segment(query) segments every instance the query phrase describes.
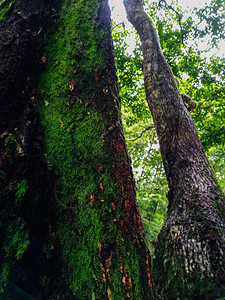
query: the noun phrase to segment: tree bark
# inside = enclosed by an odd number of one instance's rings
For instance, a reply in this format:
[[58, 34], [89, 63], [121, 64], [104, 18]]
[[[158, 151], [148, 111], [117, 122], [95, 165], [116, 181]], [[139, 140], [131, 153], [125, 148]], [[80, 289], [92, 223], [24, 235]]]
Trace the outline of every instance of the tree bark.
[[[135, 186], [120, 119], [120, 100], [118, 91], [110, 29], [110, 11], [106, 0], [72, 1], [65, 0], [59, 1], [60, 9], [55, 9], [55, 1], [35, 1], [19, 1], [11, 6], [7, 6], [11, 2], [4, 2], [5, 21], [1, 22], [1, 63], [0, 86], [2, 98], [1, 164], [3, 172], [1, 176], [1, 206], [3, 206], [1, 243], [4, 250], [1, 254], [1, 265], [4, 276], [3, 288], [5, 298], [13, 297], [18, 290], [25, 300], [28, 293], [38, 299], [153, 299], [154, 293], [152, 278], [151, 262], [136, 201]], [[54, 24], [50, 21], [55, 14], [58, 21]], [[38, 83], [43, 66], [47, 67]], [[49, 42], [43, 53], [43, 47], [45, 40]], [[7, 226], [8, 222], [12, 222], [14, 228]], [[46, 36], [51, 28], [51, 33]]]
[[1, 246], [0, 265], [1, 275], [0, 286], [1, 298], [8, 299], [31, 299], [31, 295], [37, 299], [46, 299], [48, 295], [58, 293], [53, 285], [49, 286], [47, 278], [51, 277], [52, 282], [56, 281], [60, 263], [60, 258], [56, 245], [54, 250], [50, 251], [50, 245], [57, 244], [56, 239], [52, 235], [55, 225], [55, 212], [52, 193], [55, 176], [48, 168], [43, 150], [43, 128], [40, 123], [37, 106], [37, 86], [38, 78], [43, 68], [44, 64], [41, 58], [44, 46], [44, 33], [52, 23], [49, 17], [52, 13], [52, 9], [47, 0], [44, 12], [39, 0], [9, 1], [5, 0], [0, 7], [0, 107], [1, 111], [0, 118], [0, 207], [1, 211], [0, 220], [0, 240]]
[[71, 289], [78, 299], [90, 299], [91, 295], [96, 299], [152, 299], [152, 281], [150, 257], [145, 244], [145, 239], [136, 200], [135, 186], [120, 119], [120, 101], [118, 91], [110, 29], [110, 11], [106, 0], [100, 0], [83, 1], [64, 1], [56, 31], [49, 38], [49, 44], [46, 50], [47, 67], [46, 72], [42, 76], [39, 88], [42, 94], [42, 100], [40, 104], [41, 121], [45, 128], [45, 146], [47, 157], [52, 165], [56, 168], [59, 175], [59, 180], [55, 188], [56, 202], [60, 214], [57, 231], [63, 251], [63, 274]]
[[169, 206], [168, 218], [160, 234], [154, 265], [154, 278], [159, 291], [167, 299], [216, 299], [225, 295], [225, 205], [224, 198], [213, 175], [213, 172], [208, 162], [198, 137], [197, 132], [191, 117], [184, 104], [178, 91], [174, 77], [161, 51], [157, 32], [152, 22], [143, 10], [142, 1], [136, 0], [124, 0], [128, 18], [136, 29], [142, 42], [143, 62], [143, 68], [147, 101], [151, 110], [156, 128], [169, 188], [168, 198]]

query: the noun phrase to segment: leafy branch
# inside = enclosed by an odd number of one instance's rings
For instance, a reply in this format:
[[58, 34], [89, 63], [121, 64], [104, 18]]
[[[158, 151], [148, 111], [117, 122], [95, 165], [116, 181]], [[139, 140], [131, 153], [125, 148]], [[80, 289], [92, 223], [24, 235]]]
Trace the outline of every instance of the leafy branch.
[[178, 19], [179, 27], [180, 25], [181, 35], [181, 41], [184, 46], [184, 36], [182, 24], [182, 15], [170, 5], [165, 1], [167, 0], [160, 0], [158, 6], [161, 7], [161, 4], [162, 2], [177, 15]]

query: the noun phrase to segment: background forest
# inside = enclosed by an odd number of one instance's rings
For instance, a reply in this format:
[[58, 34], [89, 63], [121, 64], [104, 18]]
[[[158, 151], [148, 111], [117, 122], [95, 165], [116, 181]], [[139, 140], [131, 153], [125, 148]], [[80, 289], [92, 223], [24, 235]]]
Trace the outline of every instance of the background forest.
[[[180, 92], [190, 95], [198, 106], [190, 112], [197, 128], [204, 149], [222, 189], [225, 193], [225, 83], [225, 71], [224, 44], [225, 36], [224, 32], [225, 24], [225, 6], [224, 1], [213, 1], [206, 3], [201, 3], [179, 0], [181, 1], [145, 1], [145, 9], [154, 21], [159, 34], [160, 42], [163, 52], [174, 74], [179, 79]], [[138, 202], [150, 250], [154, 248], [154, 244], [165, 219], [168, 205], [166, 195], [168, 189], [157, 138], [151, 114], [146, 101], [142, 70], [141, 45], [136, 32], [124, 18], [123, 7], [115, 0], [111, 1], [113, 20], [113, 36], [122, 107], [122, 119], [127, 143], [136, 181]]]

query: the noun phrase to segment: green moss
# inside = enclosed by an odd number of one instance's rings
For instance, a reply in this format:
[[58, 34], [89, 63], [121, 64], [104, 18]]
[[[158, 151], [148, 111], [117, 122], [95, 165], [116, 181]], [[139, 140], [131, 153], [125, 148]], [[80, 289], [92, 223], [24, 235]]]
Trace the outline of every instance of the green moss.
[[3, 0], [1, 1], [0, 2], [0, 20], [3, 19], [5, 19], [7, 16], [7, 14], [12, 5], [15, 1]]
[[[122, 236], [119, 219], [121, 214], [119, 208], [113, 209], [112, 202], [115, 202], [117, 192], [115, 179], [112, 170], [112, 157], [109, 149], [104, 140], [108, 126], [106, 117], [118, 118], [114, 111], [109, 109], [104, 115], [101, 111], [102, 103], [98, 103], [100, 95], [99, 89], [98, 74], [104, 68], [104, 61], [103, 46], [106, 35], [103, 30], [98, 24], [100, 1], [94, 0], [86, 1], [82, 0], [76, 1], [64, 0], [56, 30], [48, 39], [49, 43], [45, 51], [47, 61], [46, 72], [42, 75], [39, 86], [42, 96], [39, 107], [42, 123], [45, 129], [45, 151], [49, 165], [57, 171], [59, 179], [55, 186], [55, 198], [59, 213], [58, 219], [57, 234], [61, 243], [64, 266], [62, 273], [64, 278], [78, 299], [90, 299], [92, 294], [97, 299], [107, 299], [110, 292], [113, 299], [126, 299], [129, 292], [131, 299], [142, 299], [142, 283], [140, 279], [140, 256], [139, 249], [133, 240], [126, 240]], [[131, 277], [132, 287], [125, 288], [122, 281], [121, 266], [126, 266], [127, 273]]]
[[[41, 119], [45, 129], [45, 149], [49, 163], [59, 172], [60, 180], [56, 186], [56, 199], [60, 211], [68, 211], [68, 218], [61, 217], [58, 224], [58, 232], [63, 250], [64, 261], [66, 266], [64, 275], [73, 292], [83, 299], [92, 293], [96, 284], [101, 276], [99, 260], [94, 259], [98, 251], [98, 245], [103, 242], [104, 233], [103, 214], [111, 208], [107, 199], [115, 190], [110, 171], [107, 167], [99, 174], [98, 167], [103, 164], [104, 154], [104, 139], [105, 121], [103, 116], [92, 107], [86, 105], [98, 96], [96, 91], [95, 70], [99, 69], [102, 62], [101, 53], [98, 49], [101, 37], [95, 33], [95, 25], [92, 20], [98, 16], [98, 1], [64, 1], [57, 29], [51, 36], [46, 50], [47, 68], [41, 79], [40, 88], [43, 95], [43, 100], [40, 105]], [[70, 82], [74, 85], [75, 90], [79, 84], [79, 89], [82, 89], [82, 93], [77, 95], [76, 100], [72, 104], [70, 97], [72, 89]], [[104, 190], [101, 192], [100, 183]], [[101, 206], [102, 216], [99, 208]]]
[[[30, 244], [28, 231], [26, 227], [26, 223], [20, 218], [14, 218], [6, 228], [4, 235], [4, 240], [2, 244], [2, 255], [3, 257], [1, 262], [0, 277], [0, 299], [6, 298], [5, 294], [7, 282], [10, 277], [14, 271], [14, 266], [17, 261], [21, 260], [24, 254], [27, 250]], [[1, 298], [3, 293], [5, 295]]]
[[0, 298], [2, 293], [3, 294], [5, 291], [5, 289], [8, 277], [9, 277], [9, 269], [10, 269], [8, 264], [6, 263], [4, 263], [1, 267], [0, 283]]
[[24, 253], [27, 249], [30, 243], [29, 240], [28, 233], [25, 227], [25, 223], [19, 218], [7, 227], [7, 237], [4, 243], [3, 249], [4, 249], [7, 258], [8, 257], [14, 257], [18, 260], [21, 259]]
[[18, 143], [11, 133], [10, 133], [6, 139], [5, 141], [5, 145], [6, 151], [5, 153], [7, 156], [11, 156], [16, 150], [17, 146], [19, 145]]
[[16, 206], [20, 206], [25, 195], [28, 189], [28, 184], [26, 179], [22, 179], [24, 180], [19, 181], [16, 186], [15, 189], [16, 203], [15, 201]]

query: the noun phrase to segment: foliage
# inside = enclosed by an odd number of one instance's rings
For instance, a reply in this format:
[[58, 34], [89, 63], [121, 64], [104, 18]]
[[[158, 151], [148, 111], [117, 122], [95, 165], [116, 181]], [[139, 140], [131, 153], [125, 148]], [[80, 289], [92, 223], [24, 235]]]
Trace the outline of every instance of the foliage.
[[15, 1], [6, 0], [2, 0], [1, 2], [0, 0], [0, 20], [4, 20], [7, 16], [7, 14], [10, 8]]
[[207, 154], [208, 152], [208, 156], [210, 163], [214, 170], [215, 174], [220, 186], [220, 187], [224, 194], [225, 192], [225, 159], [224, 161], [225, 152], [224, 145], [217, 145], [208, 149]]
[[[209, 39], [210, 43], [212, 46], [217, 45], [221, 39], [225, 39], [224, 29], [225, 23], [225, 18], [224, 1], [220, 0], [212, 0], [209, 6], [206, 6], [200, 9], [196, 8], [195, 9], [196, 16], [198, 17], [199, 21], [194, 27], [193, 30], [195, 33], [194, 37], [195, 36], [203, 37], [203, 39], [206, 35], [210, 35], [211, 38]], [[200, 28], [199, 24], [204, 24]]]
[[[213, 167], [221, 188], [224, 189], [224, 175], [225, 167], [223, 163], [225, 154], [224, 143], [225, 139], [224, 88], [224, 59], [213, 54], [208, 60], [206, 50], [198, 50], [197, 41], [212, 34], [209, 40], [208, 52], [213, 46], [218, 46], [218, 40], [223, 37], [224, 7], [222, 1], [212, 1], [211, 5], [195, 9], [193, 13], [184, 11], [179, 5], [168, 5], [166, 1], [154, 2], [150, 4], [146, 0], [146, 8], [150, 17], [155, 21], [164, 55], [174, 74], [178, 78], [181, 92], [190, 95], [198, 104], [197, 109], [191, 113], [197, 127], [201, 141]], [[138, 201], [149, 245], [156, 239], [165, 218], [167, 202], [166, 197], [167, 187], [157, 142], [154, 136], [153, 122], [145, 98], [143, 83], [142, 67], [140, 45], [135, 33], [135, 45], [132, 52], [129, 47], [130, 34], [124, 23], [114, 26], [113, 35], [120, 90], [122, 101], [122, 116], [126, 138], [133, 165], [137, 186]], [[199, 31], [201, 23], [208, 25]]]

